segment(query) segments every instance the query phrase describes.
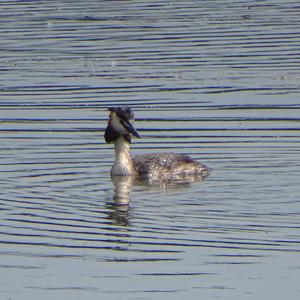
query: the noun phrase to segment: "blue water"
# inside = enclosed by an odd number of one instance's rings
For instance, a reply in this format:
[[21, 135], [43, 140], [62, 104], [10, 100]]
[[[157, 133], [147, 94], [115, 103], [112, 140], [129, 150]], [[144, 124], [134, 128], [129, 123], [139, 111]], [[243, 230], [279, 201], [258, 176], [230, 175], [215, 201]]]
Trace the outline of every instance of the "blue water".
[[[84, 1], [5, 1], [0, 4], [2, 14], [0, 22], [1, 52], [0, 113], [1, 130], [0, 163], [0, 208], [0, 299], [181, 299], [185, 297], [192, 299], [295, 299], [299, 297], [300, 208], [299, 195], [300, 139], [299, 126], [300, 30], [298, 1], [221, 1]], [[112, 180], [109, 174], [113, 159], [113, 147], [104, 143], [103, 134], [108, 117], [107, 106], [128, 105], [134, 110], [136, 117], [135, 125], [143, 139], [133, 141], [132, 154], [168, 151], [187, 154], [209, 166], [211, 170], [210, 176], [203, 182], [150, 184], [128, 180]]]

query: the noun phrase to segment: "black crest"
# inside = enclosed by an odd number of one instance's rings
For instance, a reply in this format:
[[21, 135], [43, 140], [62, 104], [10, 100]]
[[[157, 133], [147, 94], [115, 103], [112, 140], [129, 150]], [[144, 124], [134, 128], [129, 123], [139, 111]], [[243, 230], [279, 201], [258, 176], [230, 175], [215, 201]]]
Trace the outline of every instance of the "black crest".
[[109, 108], [109, 111], [114, 112], [115, 112], [120, 119], [126, 121], [134, 121], [134, 114], [130, 108], [128, 107], [115, 107], [113, 108]]

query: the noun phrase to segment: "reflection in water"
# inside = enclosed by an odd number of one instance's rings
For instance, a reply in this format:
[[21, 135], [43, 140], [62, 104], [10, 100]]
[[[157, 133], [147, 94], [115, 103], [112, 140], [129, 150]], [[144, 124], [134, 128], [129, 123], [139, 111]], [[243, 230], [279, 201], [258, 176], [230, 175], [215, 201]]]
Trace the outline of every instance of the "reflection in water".
[[130, 195], [132, 188], [134, 177], [130, 176], [112, 176], [112, 180], [114, 187], [114, 193], [113, 200], [110, 204], [110, 213], [108, 217], [117, 225], [125, 226], [129, 226], [129, 205]]
[[207, 176], [198, 175], [178, 175], [174, 178], [153, 178], [151, 177], [143, 178], [131, 176], [111, 176], [112, 181], [114, 186], [114, 191], [113, 200], [109, 204], [110, 214], [109, 212], [108, 218], [113, 221], [114, 224], [124, 226], [129, 226], [130, 206], [130, 196], [133, 186], [136, 185], [147, 187], [158, 187], [164, 191], [168, 189], [180, 189], [188, 187], [193, 183], [203, 181]]
[[114, 185], [114, 195], [113, 199], [116, 206], [125, 206], [129, 204], [129, 197], [131, 192], [134, 179], [134, 177], [130, 176], [112, 176], [112, 181]]

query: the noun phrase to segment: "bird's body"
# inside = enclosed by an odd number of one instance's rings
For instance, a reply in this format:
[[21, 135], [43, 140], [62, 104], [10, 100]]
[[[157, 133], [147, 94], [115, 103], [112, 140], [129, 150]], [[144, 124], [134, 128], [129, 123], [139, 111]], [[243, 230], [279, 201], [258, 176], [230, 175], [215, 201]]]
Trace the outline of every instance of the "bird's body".
[[135, 156], [133, 162], [136, 170], [139, 176], [144, 176], [154, 178], [171, 178], [175, 179], [181, 177], [192, 175], [206, 175], [207, 169], [205, 166], [185, 155], [173, 153], [150, 153], [152, 154], [139, 155]]
[[134, 176], [158, 180], [161, 178], [168, 179], [177, 179], [181, 177], [192, 176], [200, 176], [204, 177], [208, 175], [208, 170], [206, 166], [185, 155], [173, 153], [153, 153], [141, 155], [138, 155], [132, 158], [130, 152], [131, 134], [137, 137], [141, 137], [139, 135], [133, 127], [130, 121], [133, 121], [133, 114], [129, 108], [112, 108], [107, 128], [106, 127], [105, 138], [106, 142], [113, 142], [115, 146], [115, 160], [111, 170], [111, 175], [130, 176]]

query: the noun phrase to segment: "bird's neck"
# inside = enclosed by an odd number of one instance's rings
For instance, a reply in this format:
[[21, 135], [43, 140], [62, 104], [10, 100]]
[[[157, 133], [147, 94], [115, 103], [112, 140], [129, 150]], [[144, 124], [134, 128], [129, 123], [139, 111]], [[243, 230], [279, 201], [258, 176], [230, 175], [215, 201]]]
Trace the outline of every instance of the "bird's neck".
[[134, 175], [135, 172], [133, 162], [130, 153], [130, 143], [122, 136], [121, 136], [114, 142], [115, 154], [115, 158], [113, 166], [111, 170], [111, 174], [113, 175], [117, 175], [126, 176]]

